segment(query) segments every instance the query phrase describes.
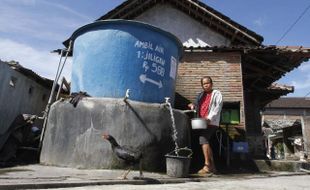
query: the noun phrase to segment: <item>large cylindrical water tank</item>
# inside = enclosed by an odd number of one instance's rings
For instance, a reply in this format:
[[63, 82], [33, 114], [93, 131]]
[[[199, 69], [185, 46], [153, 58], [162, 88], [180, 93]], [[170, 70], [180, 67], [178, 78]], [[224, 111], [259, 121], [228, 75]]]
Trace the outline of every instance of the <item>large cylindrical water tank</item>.
[[105, 97], [120, 98], [124, 97], [127, 89], [130, 89], [130, 99], [138, 101], [153, 103], [162, 103], [165, 97], [170, 97], [172, 101], [174, 100], [176, 75], [177, 75], [178, 62], [182, 54], [182, 44], [175, 36], [154, 26], [140, 22], [124, 20], [106, 20], [92, 23], [84, 26], [75, 31], [71, 37], [73, 44], [73, 56], [71, 92], [83, 91], [94, 97]]

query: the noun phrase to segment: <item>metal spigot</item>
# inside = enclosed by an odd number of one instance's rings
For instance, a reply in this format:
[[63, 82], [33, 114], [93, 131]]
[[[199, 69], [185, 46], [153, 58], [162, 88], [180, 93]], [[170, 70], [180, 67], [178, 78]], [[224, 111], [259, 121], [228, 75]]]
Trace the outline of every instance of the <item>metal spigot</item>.
[[124, 99], [122, 100], [126, 101], [129, 97], [130, 91], [130, 89], [127, 89], [125, 95]]
[[171, 103], [168, 101], [170, 101], [170, 97], [165, 97], [165, 103], [167, 104]]

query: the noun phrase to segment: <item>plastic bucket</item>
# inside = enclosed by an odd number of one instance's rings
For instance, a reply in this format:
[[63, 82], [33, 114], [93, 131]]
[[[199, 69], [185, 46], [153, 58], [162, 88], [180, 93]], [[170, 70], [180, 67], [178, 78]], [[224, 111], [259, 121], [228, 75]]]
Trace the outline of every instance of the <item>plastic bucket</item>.
[[191, 157], [192, 153], [191, 149], [181, 149], [183, 150], [187, 150], [190, 152], [188, 156], [184, 156], [176, 155], [174, 151], [166, 155], [165, 154], [166, 160], [166, 171], [168, 176], [180, 178], [185, 177], [187, 177], [189, 173]]
[[207, 127], [207, 120], [203, 118], [193, 118], [192, 120], [191, 118], [191, 123], [192, 129], [206, 129]]

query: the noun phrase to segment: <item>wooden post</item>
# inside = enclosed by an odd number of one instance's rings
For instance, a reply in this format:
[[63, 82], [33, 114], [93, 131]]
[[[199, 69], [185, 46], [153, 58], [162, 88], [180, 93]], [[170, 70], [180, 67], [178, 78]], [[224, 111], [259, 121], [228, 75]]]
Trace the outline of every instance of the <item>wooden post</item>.
[[227, 139], [227, 151], [226, 164], [229, 168], [230, 165], [230, 151], [229, 136], [229, 125], [230, 124], [226, 123], [226, 127]]

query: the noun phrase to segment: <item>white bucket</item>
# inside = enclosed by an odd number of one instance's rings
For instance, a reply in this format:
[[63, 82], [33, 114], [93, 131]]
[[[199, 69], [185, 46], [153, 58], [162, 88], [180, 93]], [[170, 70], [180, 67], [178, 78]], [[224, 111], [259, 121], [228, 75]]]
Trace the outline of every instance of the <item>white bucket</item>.
[[207, 120], [203, 118], [193, 118], [192, 120], [191, 118], [191, 123], [192, 129], [206, 129], [207, 127]]

